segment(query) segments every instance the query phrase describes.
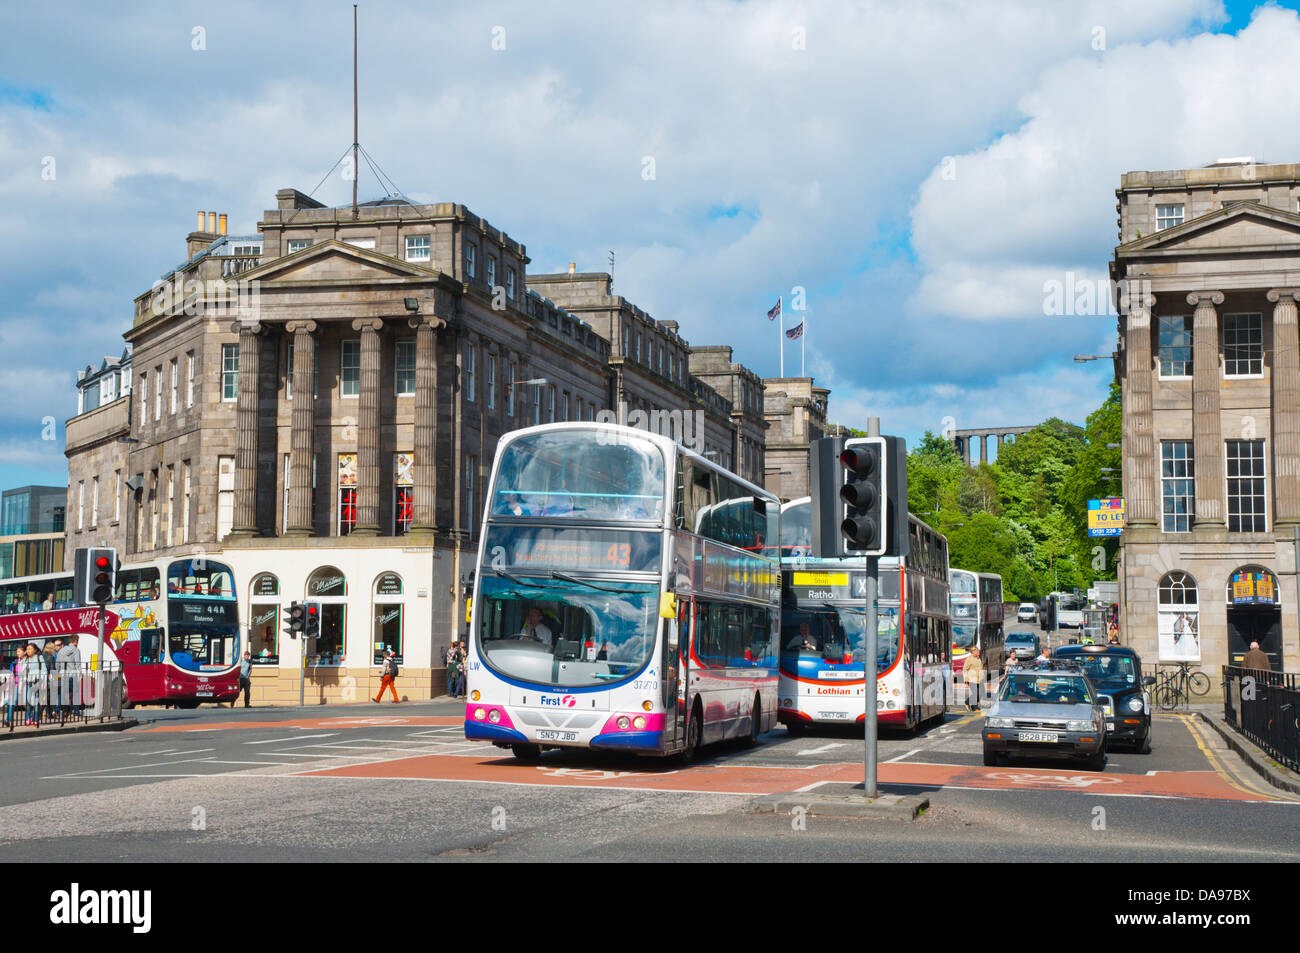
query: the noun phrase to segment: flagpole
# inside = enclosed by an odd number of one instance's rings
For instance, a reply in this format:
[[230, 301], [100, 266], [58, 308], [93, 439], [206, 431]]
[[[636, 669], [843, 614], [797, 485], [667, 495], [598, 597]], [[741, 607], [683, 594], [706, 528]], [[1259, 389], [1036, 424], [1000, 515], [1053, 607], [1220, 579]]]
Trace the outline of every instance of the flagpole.
[[804, 360], [806, 339], [807, 335], [807, 316], [805, 311], [803, 319], [803, 331], [801, 335], [801, 377], [805, 376]]
[[780, 366], [779, 376], [784, 379], [783, 351], [784, 353], [784, 330], [783, 325], [784, 319], [782, 305], [782, 296], [778, 300], [779, 336], [780, 361], [779, 368]]

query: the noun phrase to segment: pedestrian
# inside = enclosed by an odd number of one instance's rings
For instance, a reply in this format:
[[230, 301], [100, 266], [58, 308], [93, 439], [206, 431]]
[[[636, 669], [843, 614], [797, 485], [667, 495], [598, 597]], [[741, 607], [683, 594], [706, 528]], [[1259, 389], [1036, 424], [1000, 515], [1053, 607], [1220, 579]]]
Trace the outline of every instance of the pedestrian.
[[243, 694], [244, 700], [244, 707], [251, 707], [250, 703], [251, 693], [251, 671], [252, 663], [250, 651], [246, 650], [243, 655], [240, 667], [239, 682], [240, 690]]
[[1262, 651], [1258, 642], [1251, 642], [1249, 651], [1245, 655], [1242, 661], [1242, 668], [1264, 671], [1271, 671], [1271, 662], [1267, 653]]
[[391, 648], [387, 648], [383, 664], [381, 684], [378, 695], [373, 701], [379, 704], [386, 688], [391, 692], [394, 703], [400, 702], [394, 684], [399, 668], [395, 654]]
[[62, 716], [60, 668], [57, 663], [58, 654], [62, 649], [64, 645], [63, 639], [57, 637], [46, 642], [42, 651], [43, 659], [47, 672], [47, 689], [48, 697], [52, 705], [56, 706], [56, 711]]
[[448, 694], [452, 697], [460, 697], [460, 681], [463, 663], [461, 657], [458, 641], [452, 641], [448, 647], [446, 655], [446, 663]]
[[1112, 645], [1116, 645], [1120, 644], [1119, 639], [1119, 631], [1117, 623], [1112, 620], [1109, 626], [1108, 633], [1108, 644]]
[[458, 672], [458, 679], [459, 697], [464, 698], [467, 696], [467, 644], [463, 639], [459, 643], [458, 655], [459, 659]]
[[80, 691], [81, 657], [78, 644], [79, 634], [71, 634], [66, 645], [62, 645], [58, 650], [56, 658], [58, 677], [60, 711], [64, 716], [80, 713], [81, 704]]
[[981, 648], [973, 647], [968, 654], [963, 667], [962, 676], [967, 688], [968, 699], [967, 704], [968, 711], [978, 711], [980, 702], [980, 691], [985, 677], [986, 671], [981, 655]]
[[25, 647], [26, 654], [24, 659], [23, 678], [25, 690], [24, 707], [24, 724], [34, 726], [39, 724], [41, 695], [48, 671], [45, 664], [43, 654], [39, 652], [34, 642], [28, 642]]

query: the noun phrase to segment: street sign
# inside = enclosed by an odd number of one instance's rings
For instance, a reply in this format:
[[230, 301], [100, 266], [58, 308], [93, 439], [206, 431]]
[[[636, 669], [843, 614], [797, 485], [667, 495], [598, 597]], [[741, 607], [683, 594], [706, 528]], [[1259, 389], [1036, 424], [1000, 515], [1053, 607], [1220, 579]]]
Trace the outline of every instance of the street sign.
[[1121, 498], [1088, 500], [1088, 537], [1113, 537], [1121, 535], [1125, 522], [1125, 501]]

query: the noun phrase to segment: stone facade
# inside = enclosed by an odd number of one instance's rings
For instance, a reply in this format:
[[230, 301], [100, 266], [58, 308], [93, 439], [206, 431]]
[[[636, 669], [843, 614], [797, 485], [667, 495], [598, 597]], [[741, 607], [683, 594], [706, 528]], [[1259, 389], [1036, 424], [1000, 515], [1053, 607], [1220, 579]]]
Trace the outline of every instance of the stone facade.
[[764, 379], [764, 415], [768, 425], [765, 447], [765, 488], [786, 500], [808, 496], [810, 492], [809, 444], [813, 441], [832, 434], [827, 423], [828, 389], [815, 386], [813, 377]]
[[1300, 267], [1300, 165], [1231, 165], [1192, 170], [1126, 173], [1117, 192], [1121, 242], [1110, 265], [1120, 311], [1116, 365], [1123, 392], [1123, 468], [1127, 518], [1120, 551], [1121, 623], [1125, 639], [1150, 663], [1190, 656], [1214, 677], [1220, 665], [1239, 662], [1251, 640], [1259, 641], [1277, 669], [1295, 670], [1300, 661], [1297, 615], [1296, 539], [1300, 531], [1300, 366], [1297, 355], [1297, 271]]

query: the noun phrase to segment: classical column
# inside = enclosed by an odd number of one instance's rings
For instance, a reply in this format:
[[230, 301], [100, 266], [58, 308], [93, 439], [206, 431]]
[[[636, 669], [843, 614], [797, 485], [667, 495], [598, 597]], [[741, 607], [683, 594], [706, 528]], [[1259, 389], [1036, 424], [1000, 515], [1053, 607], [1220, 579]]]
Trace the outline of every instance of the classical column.
[[291, 537], [311, 536], [314, 528], [312, 508], [312, 469], [314, 449], [315, 400], [314, 393], [315, 343], [313, 335], [317, 328], [316, 321], [305, 320], [289, 322], [285, 329], [293, 335], [292, 345], [294, 362], [291, 431], [290, 481], [287, 525], [285, 535]]
[[1195, 307], [1193, 326], [1193, 426], [1195, 465], [1196, 515], [1194, 526], [1221, 527], [1225, 524], [1224, 503], [1224, 454], [1220, 410], [1219, 329], [1216, 307], [1224, 302], [1223, 292], [1192, 292], [1187, 295], [1187, 303]]
[[1298, 288], [1269, 289], [1266, 297], [1274, 303], [1271, 375], [1273, 466], [1275, 490], [1275, 525], [1300, 523], [1300, 363], [1297, 309]]
[[379, 536], [380, 500], [380, 332], [383, 326], [381, 318], [357, 319], [352, 322], [352, 329], [361, 332], [357, 474], [357, 521], [353, 534], [361, 536]]
[[437, 352], [435, 331], [445, 323], [431, 315], [410, 319], [409, 323], [416, 331], [416, 378], [413, 475], [414, 487], [411, 532], [433, 535], [436, 523], [435, 462], [435, 450], [437, 407]]
[[1140, 297], [1135, 296], [1126, 315], [1124, 352], [1126, 356], [1123, 419], [1123, 486], [1127, 507], [1126, 522], [1131, 525], [1154, 525], [1156, 521], [1155, 486], [1155, 453], [1153, 439], [1153, 370], [1151, 343], [1152, 312], [1156, 298], [1148, 293]]
[[261, 324], [255, 321], [238, 321], [230, 329], [239, 333], [238, 377], [237, 382], [236, 423], [235, 496], [231, 536], [251, 536], [257, 533], [257, 510], [256, 505], [257, 487], [259, 390], [260, 380]]
[[988, 464], [988, 446], [987, 442], [988, 436], [987, 434], [982, 434], [978, 436], [980, 448], [980, 464]]

